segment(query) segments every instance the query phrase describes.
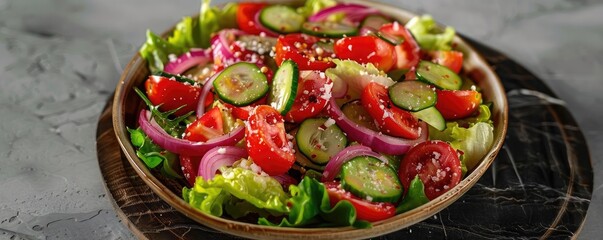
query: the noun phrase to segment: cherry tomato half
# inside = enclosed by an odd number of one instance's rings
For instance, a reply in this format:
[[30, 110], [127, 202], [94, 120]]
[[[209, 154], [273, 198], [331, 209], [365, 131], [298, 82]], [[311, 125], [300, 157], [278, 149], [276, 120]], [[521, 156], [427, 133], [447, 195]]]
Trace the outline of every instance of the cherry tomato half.
[[370, 36], [358, 36], [342, 38], [335, 42], [334, 51], [337, 56], [342, 59], [350, 59], [362, 63], [371, 63], [377, 68], [386, 72], [389, 71], [394, 64], [395, 56], [394, 46], [377, 37], [368, 35]]
[[179, 156], [180, 159], [180, 163], [183, 174], [188, 183], [190, 187], [194, 186], [195, 183], [198, 170], [202, 157], [193, 157], [182, 155]]
[[416, 66], [420, 59], [420, 49], [418, 44], [413, 37], [409, 30], [402, 25], [396, 22], [383, 25], [379, 30], [380, 31], [389, 35], [399, 37], [405, 40], [400, 44], [395, 47], [395, 53], [396, 59], [394, 69], [410, 69], [415, 66]]
[[[150, 101], [155, 105], [160, 105], [160, 111], [168, 111], [184, 106], [174, 114], [180, 116], [192, 111], [196, 110], [200, 95], [201, 88], [193, 85], [187, 84], [162, 76], [149, 76], [145, 84], [146, 93]], [[209, 101], [213, 101], [213, 95], [208, 97]]]
[[446, 120], [453, 120], [465, 118], [470, 116], [475, 113], [479, 106], [482, 100], [481, 94], [479, 92], [471, 90], [436, 90], [438, 99], [435, 106]]
[[336, 65], [331, 60], [332, 53], [320, 48], [320, 51], [315, 45], [320, 39], [316, 37], [303, 34], [289, 34], [284, 36], [280, 36], [277, 41], [275, 48], [276, 49], [275, 62], [279, 65], [285, 60], [290, 59], [298, 65], [299, 70], [316, 70], [323, 71]]
[[434, 62], [447, 67], [457, 73], [459, 73], [462, 68], [463, 62], [463, 53], [458, 51], [436, 51], [432, 53], [433, 61]]
[[266, 105], [261, 105], [256, 108], [249, 118], [246, 128], [246, 133], [247, 150], [249, 155], [253, 162], [262, 168], [262, 170], [272, 176], [283, 174], [289, 170], [295, 161], [295, 157], [293, 151], [293, 144], [287, 139], [284, 124], [284, 120], [278, 111], [271, 107]]
[[236, 17], [237, 23], [240, 29], [250, 34], [259, 35], [262, 31], [255, 24], [255, 15], [263, 8], [268, 4], [264, 3], [252, 3], [248, 2], [246, 3], [240, 3], [238, 4]]
[[394, 216], [396, 211], [396, 207], [392, 203], [380, 202], [372, 202], [359, 198], [344, 190], [340, 188], [340, 183], [336, 182], [326, 182], [322, 184], [324, 184], [327, 190], [329, 196], [330, 204], [333, 208], [339, 201], [344, 200], [351, 202], [354, 207], [356, 211], [356, 215], [357, 219], [362, 220], [373, 222], [383, 220]]
[[420, 135], [420, 128], [418, 120], [413, 115], [406, 111], [394, 106], [389, 98], [388, 92], [385, 86], [375, 82], [371, 82], [365, 87], [361, 97], [361, 102], [363, 106], [375, 120], [380, 130], [388, 135], [410, 139], [417, 139]]
[[326, 106], [331, 95], [332, 84], [332, 80], [326, 77], [324, 73], [316, 71], [304, 71], [300, 73], [300, 79], [298, 84], [297, 95], [291, 108], [285, 116], [285, 120], [289, 122], [295, 122], [299, 123], [305, 119], [318, 115]]
[[427, 198], [431, 200], [441, 195], [458, 184], [462, 178], [461, 164], [456, 151], [446, 142], [437, 141], [429, 141], [418, 144], [409, 150], [404, 156], [400, 164], [399, 173], [399, 177], [404, 189], [408, 189], [413, 178], [418, 175], [424, 185]]
[[222, 115], [218, 107], [214, 107], [205, 113], [186, 128], [183, 138], [187, 140], [201, 142], [205, 142], [213, 138], [218, 137], [224, 134], [223, 122]]

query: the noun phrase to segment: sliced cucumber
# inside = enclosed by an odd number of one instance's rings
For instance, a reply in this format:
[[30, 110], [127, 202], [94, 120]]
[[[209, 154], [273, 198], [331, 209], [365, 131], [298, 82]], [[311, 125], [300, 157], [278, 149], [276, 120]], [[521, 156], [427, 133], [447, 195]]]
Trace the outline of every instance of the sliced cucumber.
[[342, 107], [342, 111], [345, 116], [355, 123], [361, 126], [365, 127], [374, 131], [379, 131], [373, 119], [369, 114], [366, 109], [362, 106], [360, 100], [356, 100], [345, 103]]
[[397, 82], [399, 81], [403, 81], [405, 78], [406, 73], [408, 73], [410, 69], [397, 69], [387, 72], [388, 77]]
[[280, 33], [290, 33], [299, 32], [305, 20], [304, 16], [301, 15], [295, 11], [292, 7], [281, 5], [271, 5], [261, 10], [259, 17], [260, 23], [267, 28], [273, 31]]
[[381, 15], [375, 14], [371, 14], [364, 18], [360, 25], [360, 28], [365, 28], [367, 27], [373, 29], [380, 29], [381, 26], [385, 24], [393, 22], [389, 19], [388, 19]]
[[320, 118], [311, 118], [303, 121], [296, 135], [296, 142], [300, 151], [309, 159], [316, 164], [326, 164], [329, 160], [331, 156], [333, 156], [343, 150], [347, 144], [347, 138], [341, 129], [336, 125], [332, 119]]
[[417, 118], [425, 122], [436, 129], [440, 131], [442, 131], [446, 128], [446, 124], [445, 120], [439, 111], [435, 107], [430, 107], [420, 111], [416, 112], [412, 112], [411, 114]]
[[354, 36], [358, 34], [358, 29], [354, 26], [348, 25], [343, 23], [333, 22], [328, 21], [326, 22], [305, 22], [302, 26], [302, 32], [307, 34], [316, 36], [321, 37], [334, 38], [338, 38], [350, 36]]
[[221, 100], [236, 106], [243, 106], [251, 104], [265, 95], [269, 89], [266, 77], [255, 64], [244, 62], [238, 62], [228, 67], [219, 74], [213, 82], [213, 86], [215, 91]]
[[403, 109], [414, 112], [418, 111], [434, 106], [437, 100], [437, 94], [434, 88], [428, 84], [418, 81], [402, 81], [404, 82], [399, 82], [388, 88], [389, 96], [393, 104]]
[[271, 106], [281, 113], [281, 115], [285, 115], [291, 108], [294, 102], [297, 92], [297, 88], [299, 75], [299, 71], [297, 65], [294, 61], [290, 60], [285, 60], [281, 65], [275, 73], [273, 78], [271, 90], [268, 96], [268, 102], [270, 106]]
[[376, 202], [397, 202], [401, 197], [403, 188], [395, 171], [385, 163], [376, 158], [368, 156], [358, 156], [343, 164], [341, 168], [341, 183], [344, 189], [359, 197]]
[[392, 45], [396, 46], [404, 42], [404, 38], [395, 36], [393, 35], [382, 32], [381, 33], [380, 31], [375, 33], [376, 36], [389, 43]]
[[416, 75], [419, 80], [432, 84], [439, 88], [449, 90], [459, 90], [463, 83], [462, 79], [453, 71], [446, 67], [438, 64], [427, 61], [420, 61], [416, 69]]

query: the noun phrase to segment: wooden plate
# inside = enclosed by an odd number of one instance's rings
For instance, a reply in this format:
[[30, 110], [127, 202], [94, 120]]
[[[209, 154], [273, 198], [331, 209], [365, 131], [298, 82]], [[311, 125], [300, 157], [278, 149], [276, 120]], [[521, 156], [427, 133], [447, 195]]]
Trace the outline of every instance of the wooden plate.
[[[149, 73], [141, 59], [136, 55], [128, 66], [117, 89], [112, 111], [113, 123], [104, 122], [110, 113], [105, 112], [99, 124], [99, 158], [108, 189], [116, 199], [116, 206], [126, 214], [125, 207], [135, 206], [139, 210], [141, 206], [158, 205], [145, 211], [139, 211], [139, 216], [154, 216], [149, 220], [157, 220], [154, 225], [157, 233], [169, 231], [175, 236], [189, 236], [197, 231], [216, 234], [217, 232], [190, 222], [184, 215], [207, 226], [237, 235], [255, 238], [336, 238], [340, 237], [357, 238], [381, 235], [409, 226], [433, 215], [452, 203], [475, 184], [491, 163], [502, 144], [506, 129], [506, 100], [501, 84], [485, 62], [462, 40], [457, 39], [458, 44], [469, 53], [470, 63], [465, 66], [469, 69], [475, 69], [486, 77], [481, 86], [494, 104], [495, 133], [496, 139], [495, 146], [475, 170], [456, 187], [444, 195], [417, 209], [375, 224], [372, 229], [335, 228], [309, 229], [276, 228], [238, 222], [206, 215], [197, 211], [181, 200], [178, 188], [152, 174], [135, 155], [125, 130], [125, 126], [135, 127], [135, 117], [140, 109], [140, 101], [132, 90], [132, 86], [139, 86]], [[112, 123], [124, 153], [118, 156], [115, 152], [109, 153], [110, 145], [117, 144], [107, 132]], [[390, 14], [410, 18], [410, 13], [376, 4], [372, 4]], [[181, 223], [181, 232], [174, 230], [174, 223]], [[137, 199], [133, 203], [123, 203], [132, 198]], [[139, 178], [129, 175], [132, 171], [138, 174]], [[132, 165], [123, 164], [126, 158]], [[123, 175], [115, 181], [118, 172]], [[133, 229], [140, 230], [139, 226], [134, 224]], [[158, 201], [157, 196], [169, 204]], [[590, 182], [592, 189], [592, 173], [590, 173]], [[153, 221], [144, 221], [152, 226]], [[104, 160], [108, 160], [112, 163], [107, 165]], [[590, 198], [590, 189], [588, 189], [588, 198]], [[183, 214], [179, 215], [174, 208]], [[524, 186], [524, 182], [518, 181]], [[132, 217], [126, 217], [130, 221]]]

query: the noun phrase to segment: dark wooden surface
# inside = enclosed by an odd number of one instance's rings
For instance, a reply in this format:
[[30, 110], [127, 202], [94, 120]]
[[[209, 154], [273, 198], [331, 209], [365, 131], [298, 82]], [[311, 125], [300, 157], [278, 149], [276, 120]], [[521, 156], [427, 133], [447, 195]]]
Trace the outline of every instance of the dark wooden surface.
[[[556, 97], [542, 81], [515, 62], [501, 54], [478, 43], [467, 40], [470, 44], [477, 48], [494, 68], [503, 82], [509, 100], [509, 126], [506, 141], [496, 160], [479, 182], [459, 200], [433, 217], [410, 227], [379, 238], [384, 239], [417, 238], [485, 239], [500, 238], [555, 238], [564, 239], [575, 236], [583, 224], [591, 197], [593, 178], [589, 152], [582, 134], [568, 110], [562, 105], [555, 102]], [[175, 210], [153, 193], [136, 174], [123, 154], [113, 132], [110, 107], [112, 103], [108, 102], [99, 120], [97, 132], [97, 152], [102, 174], [106, 183], [107, 190], [112, 197], [118, 214], [137, 237], [152, 239], [229, 239], [234, 238], [198, 224]]]

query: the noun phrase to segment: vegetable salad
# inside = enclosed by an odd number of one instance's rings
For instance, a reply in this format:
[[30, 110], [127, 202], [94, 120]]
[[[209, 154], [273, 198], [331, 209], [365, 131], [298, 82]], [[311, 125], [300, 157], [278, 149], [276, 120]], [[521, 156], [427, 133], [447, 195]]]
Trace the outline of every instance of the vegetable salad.
[[489, 103], [484, 103], [480, 91], [463, 70], [463, 53], [452, 43], [455, 33], [453, 28], [438, 29], [430, 16], [417, 16], [404, 24], [374, 8], [356, 4], [339, 3], [332, 0], [307, 0], [303, 7], [251, 2], [231, 3], [221, 8], [211, 6], [209, 0], [203, 0], [199, 17], [184, 17], [166, 40], [149, 31], [140, 52], [153, 73], [147, 79], [142, 90], [135, 90], [149, 108], [140, 111], [137, 129], [129, 129], [132, 144], [137, 148], [137, 155], [148, 167], [183, 182], [182, 198], [203, 213], [270, 226], [299, 227], [353, 226], [362, 228], [424, 204], [455, 187], [467, 172], [476, 166], [493, 144], [493, 130]]

